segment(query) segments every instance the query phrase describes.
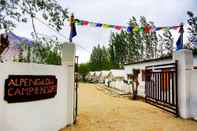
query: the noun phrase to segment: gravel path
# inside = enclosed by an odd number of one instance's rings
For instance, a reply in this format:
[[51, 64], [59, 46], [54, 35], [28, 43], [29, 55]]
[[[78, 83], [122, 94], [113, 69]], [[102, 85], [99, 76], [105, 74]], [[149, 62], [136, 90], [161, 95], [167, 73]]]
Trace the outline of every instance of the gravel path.
[[79, 94], [79, 116], [77, 124], [75, 126], [63, 129], [60, 131], [197, 131], [197, 122], [192, 120], [184, 120], [180, 118], [177, 118], [173, 115], [169, 113], [159, 109], [142, 101], [135, 101], [131, 100], [127, 97], [120, 97], [120, 96], [103, 89], [100, 85], [80, 83]]

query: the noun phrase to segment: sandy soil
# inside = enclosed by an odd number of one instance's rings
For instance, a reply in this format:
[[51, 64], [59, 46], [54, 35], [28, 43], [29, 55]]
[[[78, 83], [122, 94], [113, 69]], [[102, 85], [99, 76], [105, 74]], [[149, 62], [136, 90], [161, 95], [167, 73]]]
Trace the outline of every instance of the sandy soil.
[[77, 124], [72, 127], [68, 127], [61, 130], [62, 131], [197, 131], [197, 122], [192, 120], [184, 120], [180, 118], [177, 118], [173, 115], [169, 113], [159, 109], [142, 101], [134, 101], [127, 98], [129, 97], [121, 97], [102, 89], [99, 85], [89, 84], [84, 84], [80, 83], [79, 94], [79, 116]]

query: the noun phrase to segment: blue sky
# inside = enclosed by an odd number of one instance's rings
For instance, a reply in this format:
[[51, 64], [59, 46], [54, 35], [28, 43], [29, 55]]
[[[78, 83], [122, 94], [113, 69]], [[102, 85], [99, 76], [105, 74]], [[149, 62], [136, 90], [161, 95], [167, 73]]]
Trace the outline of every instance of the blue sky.
[[[84, 20], [107, 23], [110, 24], [127, 25], [129, 19], [134, 15], [137, 19], [141, 16], [145, 16], [148, 21], [153, 21], [156, 26], [160, 26], [177, 25], [181, 22], [186, 23], [187, 17], [186, 13], [189, 9], [194, 12], [197, 16], [197, 1], [193, 0], [115, 0], [58, 0], [59, 3], [64, 7], [69, 9], [69, 12], [73, 12], [77, 18]], [[79, 62], [88, 62], [91, 51], [93, 47], [99, 44], [107, 46], [110, 37], [110, 33], [114, 31], [113, 29], [107, 29], [87, 27], [83, 27], [77, 26], [77, 31], [78, 35], [72, 40], [77, 46], [77, 55], [79, 55]], [[18, 35], [30, 37], [30, 33], [32, 32], [32, 28], [30, 23], [22, 24], [18, 25], [14, 32], [18, 34]], [[43, 33], [49, 35], [55, 35], [59, 37], [57, 33], [52, 31], [40, 23], [36, 21], [36, 26], [37, 32]], [[64, 41], [68, 40], [69, 34], [69, 27], [68, 23], [65, 23], [65, 27], [61, 33], [65, 36], [65, 39], [59, 38]], [[175, 41], [177, 38], [177, 32], [173, 32]]]

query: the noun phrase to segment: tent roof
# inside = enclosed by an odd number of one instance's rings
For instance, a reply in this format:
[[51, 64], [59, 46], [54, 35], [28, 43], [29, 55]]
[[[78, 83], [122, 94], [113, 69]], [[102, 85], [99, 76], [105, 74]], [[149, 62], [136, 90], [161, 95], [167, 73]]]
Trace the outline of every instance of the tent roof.
[[90, 75], [94, 75], [95, 72], [91, 72], [93, 71], [89, 72]]
[[101, 71], [95, 71], [95, 75], [98, 77], [101, 73]]
[[101, 71], [101, 75], [102, 77], [106, 77], [110, 72], [111, 71]]
[[113, 77], [124, 77], [124, 73], [125, 75], [124, 70], [117, 70], [113, 69], [109, 71], [111, 72], [109, 73], [111, 73]]

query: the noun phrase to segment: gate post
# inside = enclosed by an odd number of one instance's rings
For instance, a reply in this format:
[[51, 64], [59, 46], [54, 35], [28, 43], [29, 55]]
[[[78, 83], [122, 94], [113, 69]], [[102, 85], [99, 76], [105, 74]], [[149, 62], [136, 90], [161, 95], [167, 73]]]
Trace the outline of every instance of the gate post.
[[178, 60], [177, 66], [178, 66], [177, 70], [178, 84], [177, 86], [178, 90], [178, 108], [180, 117], [181, 117], [186, 119], [190, 117], [190, 84], [191, 76], [190, 71], [192, 70], [193, 62], [193, 55], [191, 50], [185, 49], [184, 49], [174, 52], [173, 56], [173, 60]]
[[67, 91], [67, 108], [66, 106], [67, 110], [67, 114], [66, 115], [68, 116], [65, 116], [68, 124], [69, 125], [73, 124], [74, 120], [73, 116], [74, 112], [74, 74], [75, 58], [75, 45], [72, 43], [64, 43], [62, 50], [62, 64], [63, 66], [67, 66], [68, 70], [68, 87], [64, 87], [67, 88], [68, 88]]

